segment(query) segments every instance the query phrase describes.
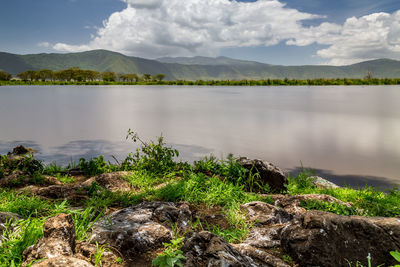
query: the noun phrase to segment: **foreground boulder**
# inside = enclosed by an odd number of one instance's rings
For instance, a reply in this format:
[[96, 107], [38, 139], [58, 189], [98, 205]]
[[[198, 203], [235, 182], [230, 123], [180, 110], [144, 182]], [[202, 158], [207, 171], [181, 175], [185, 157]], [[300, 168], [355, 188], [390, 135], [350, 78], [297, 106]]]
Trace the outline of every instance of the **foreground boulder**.
[[335, 203], [351, 208], [354, 205], [350, 202], [344, 202], [336, 198], [329, 195], [321, 194], [306, 194], [302, 195], [272, 195], [270, 196], [274, 201], [275, 206], [283, 208], [288, 213], [293, 215], [300, 216], [308, 212], [301, 206], [301, 202], [309, 200], [312, 200], [324, 202]]
[[[71, 214], [59, 214], [58, 216], [50, 218], [45, 221], [43, 229], [43, 236], [38, 243], [27, 248], [23, 253], [24, 262], [23, 266], [48, 267], [62, 267], [66, 266], [83, 267], [89, 267], [93, 266], [93, 256], [96, 252], [97, 248], [95, 244], [81, 243], [76, 244], [75, 235], [75, 229], [73, 220]], [[114, 262], [118, 257], [111, 252], [104, 250], [102, 257], [102, 266], [107, 267], [111, 267], [122, 266]]]
[[361, 262], [364, 266], [367, 266], [367, 257], [369, 253], [372, 260], [372, 266], [377, 266], [384, 263], [388, 266], [396, 264], [394, 260], [388, 252], [395, 250], [400, 250], [400, 219], [396, 218], [371, 218], [355, 216], [340, 216], [335, 214], [319, 211], [309, 211], [302, 215], [290, 225], [282, 230], [281, 237], [281, 243], [284, 250], [291, 255], [296, 262], [302, 266], [323, 266], [328, 267], [349, 266], [348, 262], [355, 267], [357, 261]]
[[96, 223], [93, 228], [91, 241], [101, 244], [108, 244], [117, 249], [121, 254], [137, 263], [140, 259], [142, 266], [151, 266], [151, 262], [156, 256], [156, 251], [163, 247], [163, 242], [169, 242], [173, 237], [173, 232], [172, 228], [175, 224], [180, 231], [184, 231], [188, 228], [191, 217], [191, 212], [187, 203], [150, 202], [148, 203], [142, 203], [136, 206], [120, 210], [111, 214], [111, 215]]
[[286, 189], [285, 185], [288, 183], [288, 180], [282, 170], [281, 170], [276, 166], [271, 163], [257, 159], [252, 160], [245, 157], [241, 157], [240, 160], [240, 164], [249, 171], [253, 174], [258, 174], [259, 176], [257, 182], [262, 186], [268, 185], [272, 191], [276, 192], [280, 192]]
[[59, 256], [72, 256], [75, 251], [75, 229], [72, 217], [71, 215], [63, 214], [51, 218], [46, 221], [43, 228], [43, 236], [36, 245], [30, 247], [25, 250], [23, 255], [26, 262], [31, 262], [36, 260], [45, 258], [50, 259], [55, 258]]
[[235, 248], [229, 244], [223, 239], [216, 235], [206, 231], [204, 231], [197, 233], [193, 233], [191, 237], [187, 238], [183, 247], [182, 250], [186, 259], [185, 267], [214, 267], [231, 266], [250, 267], [257, 266], [252, 259], [242, 254]]

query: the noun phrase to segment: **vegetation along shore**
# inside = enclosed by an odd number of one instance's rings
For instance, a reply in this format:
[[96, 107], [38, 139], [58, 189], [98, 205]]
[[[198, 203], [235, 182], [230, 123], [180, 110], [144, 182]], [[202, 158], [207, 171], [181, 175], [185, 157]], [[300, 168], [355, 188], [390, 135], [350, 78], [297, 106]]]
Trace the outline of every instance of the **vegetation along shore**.
[[200, 86], [321, 86], [344, 85], [400, 85], [400, 78], [374, 78], [371, 76], [367, 76], [362, 79], [339, 78], [335, 79], [308, 79], [304, 80], [294, 79], [274, 79], [252, 80], [202, 80], [192, 81], [182, 80], [164, 81], [165, 75], [161, 74], [152, 75], [148, 74], [139, 75], [134, 73], [130, 74], [118, 74], [109, 71], [101, 73], [96, 71], [84, 70], [77, 68], [73, 68], [56, 72], [50, 70], [28, 71], [21, 73], [17, 75], [18, 79], [13, 78], [12, 75], [0, 70], [0, 86], [25, 85], [177, 85]]
[[370, 187], [359, 189], [337, 186], [319, 177], [313, 176], [312, 171], [306, 169], [295, 177], [287, 176], [277, 167], [266, 161], [229, 156], [225, 159], [218, 159], [212, 156], [204, 158], [191, 164], [178, 161], [179, 151], [167, 146], [161, 136], [154, 141], [146, 141], [130, 130], [127, 137], [140, 145], [136, 152], [130, 154], [122, 161], [115, 159], [115, 163], [105, 162], [102, 156], [91, 159], [81, 159], [78, 163], [60, 167], [55, 163], [46, 165], [35, 159], [33, 150], [20, 146], [0, 158], [0, 266], [212, 266], [395, 266], [400, 260], [400, 213], [400, 193], [398, 187], [385, 193]]

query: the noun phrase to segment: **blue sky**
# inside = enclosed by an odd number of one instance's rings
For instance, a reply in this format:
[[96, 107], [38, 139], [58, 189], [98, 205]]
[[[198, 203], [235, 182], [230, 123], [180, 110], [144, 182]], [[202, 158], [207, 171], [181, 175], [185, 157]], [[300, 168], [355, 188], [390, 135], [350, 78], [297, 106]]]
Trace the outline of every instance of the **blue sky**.
[[396, 0], [280, 0], [240, 1], [250, 3], [241, 3], [225, 0], [36, 0], [2, 0], [0, 22], [0, 51], [20, 54], [50, 52], [72, 52], [101, 48], [115, 51], [134, 56], [153, 58], [164, 56], [227, 56], [235, 58], [254, 60], [274, 64], [294, 65], [313, 64], [329, 64], [342, 65], [382, 57], [400, 59], [400, 3]]

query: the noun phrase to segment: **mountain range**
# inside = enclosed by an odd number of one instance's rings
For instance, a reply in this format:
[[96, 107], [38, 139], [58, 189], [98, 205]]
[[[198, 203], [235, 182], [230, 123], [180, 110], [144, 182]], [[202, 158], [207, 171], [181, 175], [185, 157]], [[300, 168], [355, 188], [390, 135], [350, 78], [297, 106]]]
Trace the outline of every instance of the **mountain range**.
[[154, 60], [128, 56], [115, 52], [104, 50], [95, 50], [85, 52], [61, 54], [40, 54], [20, 55], [0, 52], [0, 69], [15, 75], [26, 70], [50, 69], [55, 71], [75, 67], [99, 71], [113, 71], [120, 74], [132, 73], [143, 74], [147, 73], [152, 75], [161, 73], [166, 75], [166, 80], [229, 80], [252, 79], [282, 79], [286, 78], [293, 79], [338, 78], [362, 78], [370, 71], [375, 78], [400, 78], [400, 61], [388, 59], [379, 59], [346, 66], [338, 66], [316, 65], [292, 66], [273, 65], [252, 61], [241, 60], [224, 57], [211, 58], [207, 57], [179, 57], [175, 58], [167, 57]]

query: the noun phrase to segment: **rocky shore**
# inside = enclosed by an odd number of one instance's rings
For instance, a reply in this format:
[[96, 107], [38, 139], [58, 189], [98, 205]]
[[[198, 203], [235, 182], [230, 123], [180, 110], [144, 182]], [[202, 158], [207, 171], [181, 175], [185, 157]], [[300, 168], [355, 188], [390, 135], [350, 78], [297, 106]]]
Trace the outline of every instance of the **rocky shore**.
[[[347, 202], [326, 194], [291, 194], [285, 191], [289, 181], [282, 171], [272, 164], [264, 161], [241, 158], [237, 162], [263, 185], [249, 194], [262, 199], [240, 204], [237, 211], [248, 230], [245, 235], [233, 242], [228, 242], [224, 235], [219, 235], [215, 229], [225, 230], [233, 225], [223, 205], [213, 205], [188, 201], [165, 201], [159, 196], [122, 205], [113, 204], [88, 223], [86, 238], [77, 238], [77, 231], [81, 226], [68, 211], [43, 217], [42, 233], [35, 243], [25, 248], [22, 254], [22, 266], [49, 267], [73, 266], [77, 267], [100, 266], [108, 267], [121, 266], [219, 266], [274, 266], [278, 267], [299, 266], [368, 266], [368, 261], [374, 266], [391, 266], [396, 264], [396, 260], [390, 255], [390, 251], [400, 251], [400, 217], [345, 216], [319, 210], [306, 209], [303, 205], [304, 201], [317, 201], [352, 209], [356, 203]], [[70, 210], [82, 210], [93, 195], [93, 189], [103, 192], [103, 196], [110, 194], [140, 194], [142, 189], [134, 186], [127, 177], [133, 174], [129, 171], [110, 172], [92, 176], [85, 175], [80, 168], [70, 169], [66, 175], [73, 178], [73, 182], [63, 183], [56, 176], [44, 175], [41, 183], [35, 183], [24, 170], [9, 171], [3, 165], [3, 175], [0, 179], [0, 187], [18, 194], [28, 194], [44, 201], [70, 203]], [[18, 222], [28, 219], [20, 214], [9, 212], [0, 212], [0, 247], [5, 244], [10, 233], [21, 231]], [[171, 179], [166, 179], [151, 187], [152, 192], [171, 190], [171, 185], [184, 182], [187, 178], [177, 174]], [[311, 177], [312, 187], [336, 191], [339, 187], [319, 177]], [[11, 160], [18, 161], [25, 160], [21, 153], [15, 150]], [[164, 265], [155, 263], [155, 258], [165, 259]], [[263, 192], [260, 188], [270, 188], [269, 193]]]

